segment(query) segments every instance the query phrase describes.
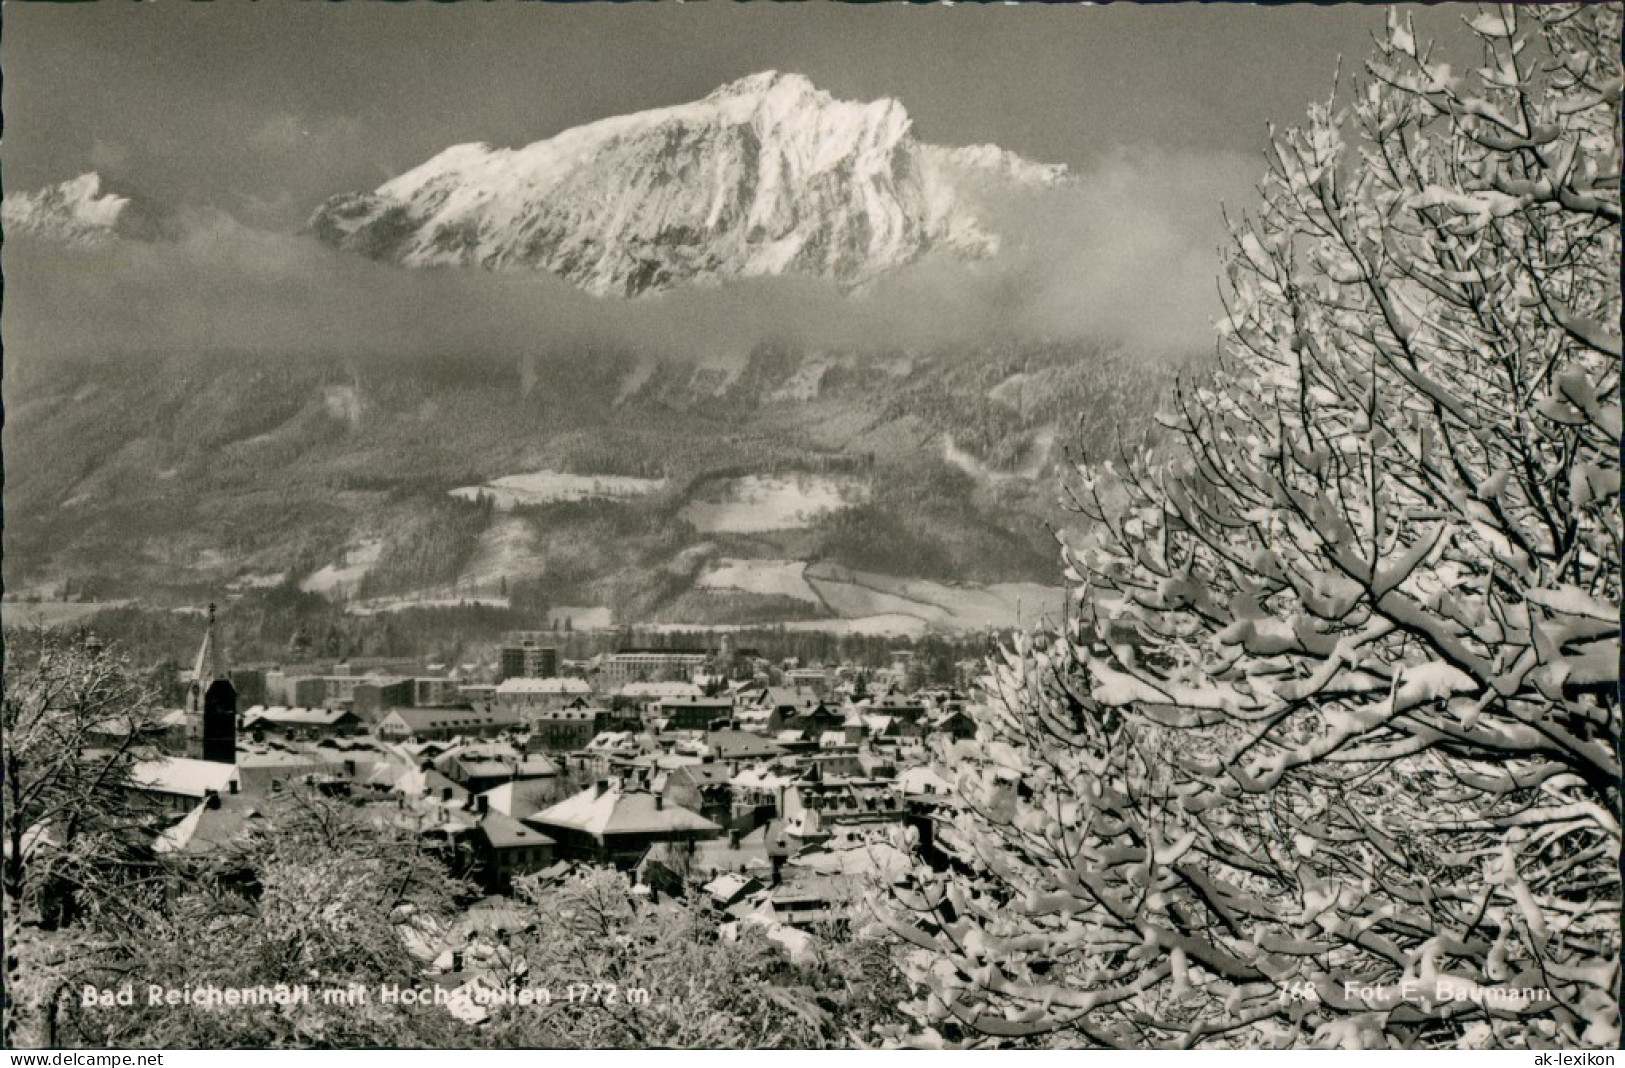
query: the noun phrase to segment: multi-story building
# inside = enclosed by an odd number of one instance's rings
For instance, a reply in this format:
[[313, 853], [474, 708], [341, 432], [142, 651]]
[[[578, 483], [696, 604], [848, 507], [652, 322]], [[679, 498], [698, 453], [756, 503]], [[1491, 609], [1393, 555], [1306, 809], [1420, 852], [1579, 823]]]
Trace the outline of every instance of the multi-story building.
[[400, 707], [411, 707], [417, 704], [415, 680], [407, 678], [375, 678], [361, 681], [351, 689], [351, 706], [356, 715], [370, 722], [376, 720], [383, 712]]
[[579, 703], [584, 704], [591, 696], [591, 688], [585, 680], [571, 678], [508, 678], [497, 686], [494, 692], [493, 707], [527, 716], [540, 712], [557, 710]]
[[665, 729], [670, 730], [711, 730], [720, 722], [725, 723], [731, 720], [735, 710], [735, 704], [731, 697], [724, 696], [714, 697], [693, 696], [664, 698], [655, 704], [653, 714], [666, 720]]
[[295, 707], [320, 707], [325, 703], [327, 692], [326, 678], [321, 676], [287, 677], [283, 690], [289, 703]]
[[418, 677], [413, 679], [413, 695], [411, 704], [416, 707], [432, 707], [453, 705], [463, 700], [461, 683], [457, 680], [441, 677]]
[[534, 635], [510, 635], [510, 640], [500, 649], [498, 682], [513, 678], [549, 678], [558, 675], [558, 652], [556, 647], [542, 645]]
[[526, 716], [530, 729], [530, 748], [554, 752], [570, 752], [584, 749], [596, 735], [611, 728], [614, 718], [610, 710], [599, 708], [567, 708], [535, 712]]
[[598, 674], [600, 689], [615, 689], [629, 682], [686, 681], [705, 665], [712, 655], [707, 651], [694, 649], [630, 649], [604, 655], [600, 660]]

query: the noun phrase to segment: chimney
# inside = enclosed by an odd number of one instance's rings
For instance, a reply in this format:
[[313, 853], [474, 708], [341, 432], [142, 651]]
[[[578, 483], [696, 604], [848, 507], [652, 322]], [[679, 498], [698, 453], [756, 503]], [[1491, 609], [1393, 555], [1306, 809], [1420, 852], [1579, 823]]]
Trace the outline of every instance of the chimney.
[[240, 781], [234, 778], [229, 781], [228, 788], [230, 794], [235, 795], [239, 793], [240, 789]]
[[486, 794], [481, 794], [476, 796], [476, 810], [482, 817], [489, 812], [489, 798]]
[[452, 950], [451, 971], [456, 972], [462, 972], [464, 965], [464, 955], [462, 950]]
[[448, 786], [442, 788], [441, 795], [442, 801], [447, 802], [451, 801], [453, 797], [454, 791], [453, 787]]
[[356, 774], [356, 762], [352, 759], [344, 760], [344, 769], [346, 775], [353, 778]]
[[771, 882], [771, 886], [778, 887], [782, 881], [782, 872], [786, 858], [783, 854], [774, 851], [770, 856], [772, 867]]
[[655, 793], [653, 796], [656, 811], [662, 811], [664, 806], [664, 799], [663, 794]]
[[218, 809], [220, 806], [220, 798], [218, 792], [212, 789], [205, 790], [204, 804], [209, 809]]
[[595, 784], [595, 797], [601, 797], [607, 792], [609, 784], [607, 779], [598, 779]]
[[741, 842], [741, 832], [739, 828], [732, 828], [729, 832], [729, 843], [730, 849], [736, 850], [740, 848]]

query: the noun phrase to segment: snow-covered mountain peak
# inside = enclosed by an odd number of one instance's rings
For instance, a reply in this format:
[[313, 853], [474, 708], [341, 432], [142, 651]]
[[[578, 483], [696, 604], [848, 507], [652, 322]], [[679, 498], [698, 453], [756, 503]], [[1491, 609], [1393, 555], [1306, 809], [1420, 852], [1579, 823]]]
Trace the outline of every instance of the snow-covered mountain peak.
[[697, 101], [595, 121], [524, 147], [509, 149], [478, 143], [455, 145], [373, 191], [330, 198], [311, 219], [316, 236], [334, 246], [408, 266], [459, 265], [553, 272], [594, 293], [636, 294], [692, 282], [716, 282], [727, 278], [807, 273], [857, 286], [937, 248], [972, 257], [993, 253], [998, 239], [980, 226], [960, 189], [968, 179], [1020, 185], [1060, 181], [1065, 169], [1033, 164], [993, 146], [947, 150], [917, 143], [905, 108], [892, 98], [863, 102], [837, 100], [800, 74], [765, 71], [730, 82]]
[[705, 97], [704, 102], [718, 102], [739, 99], [775, 97], [781, 99], [812, 99], [826, 102], [831, 99], [828, 94], [818, 89], [808, 77], [797, 73], [767, 70], [745, 76], [720, 86]]
[[134, 206], [133, 198], [109, 191], [97, 172], [88, 172], [77, 177], [47, 186], [35, 192], [8, 193], [0, 204], [0, 222], [10, 234], [28, 234], [64, 243], [84, 245], [100, 244], [118, 236], [149, 237], [153, 221], [146, 212]]

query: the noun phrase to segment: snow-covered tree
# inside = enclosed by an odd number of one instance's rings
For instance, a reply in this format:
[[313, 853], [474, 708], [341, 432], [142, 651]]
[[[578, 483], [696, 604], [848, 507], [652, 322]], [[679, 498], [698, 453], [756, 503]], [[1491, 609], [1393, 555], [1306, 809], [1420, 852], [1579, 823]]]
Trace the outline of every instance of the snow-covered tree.
[[[512, 940], [526, 974], [549, 986], [553, 1000], [546, 1009], [503, 1007], [495, 1010], [479, 1042], [488, 1047], [661, 1048], [746, 1049], [827, 1048], [872, 1043], [877, 1022], [894, 1022], [897, 990], [884, 942], [852, 937], [832, 930], [813, 933], [816, 960], [797, 962], [758, 927], [745, 922], [720, 930], [719, 916], [706, 905], [684, 897], [639, 898], [625, 874], [605, 868], [578, 872], [561, 886], [545, 886], [536, 878], [521, 878], [516, 886], [519, 903], [536, 917], [535, 929]], [[603, 996], [581, 996], [581, 991], [603, 991]]]
[[1093, 532], [1067, 556], [1079, 610], [1064, 630], [1017, 642], [989, 682], [1001, 699], [943, 769], [957, 787], [934, 833], [937, 861], [883, 907], [906, 939], [925, 1041], [1024, 1040], [1106, 1045], [1615, 1046], [1620, 1036], [1619, 484], [1620, 6], [1488, 9], [1465, 18], [1480, 66], [1452, 71], [1396, 11], [1348, 97], [1311, 110], [1305, 127], [1275, 136], [1257, 214], [1235, 223], [1218, 370], [1175, 394], [1167, 421], [1173, 443], [1080, 475], [1075, 497]]
[[[416, 1011], [382, 1003], [375, 994], [383, 986], [418, 987], [427, 984], [421, 950], [442, 942], [470, 888], [455, 881], [421, 838], [388, 819], [393, 810], [367, 809], [309, 792], [288, 790], [262, 805], [233, 842], [196, 856], [172, 855], [168, 883], [148, 894], [131, 893], [129, 922], [94, 922], [57, 965], [45, 1020], [35, 1041], [46, 1045], [179, 1048], [444, 1047], [467, 1045], [472, 1035], [438, 1007]], [[236, 1009], [206, 1004], [149, 1006], [144, 995], [148, 983], [175, 990], [217, 988], [364, 989], [375, 995], [357, 1003], [329, 1003], [322, 995]], [[113, 991], [128, 982], [138, 994], [134, 1007], [85, 1007], [78, 998], [84, 984]]]
[[128, 766], [138, 726], [151, 708], [151, 695], [122, 657], [105, 650], [89, 635], [59, 630], [16, 630], [7, 633], [7, 671], [0, 706], [0, 742], [3, 748], [0, 800], [4, 860], [0, 868], [6, 954], [5, 1040], [9, 1046], [26, 1026], [37, 984], [27, 972], [31, 957], [19, 949], [49, 932], [92, 914], [120, 910], [127, 884], [144, 880], [137, 833], [153, 814], [127, 790]]

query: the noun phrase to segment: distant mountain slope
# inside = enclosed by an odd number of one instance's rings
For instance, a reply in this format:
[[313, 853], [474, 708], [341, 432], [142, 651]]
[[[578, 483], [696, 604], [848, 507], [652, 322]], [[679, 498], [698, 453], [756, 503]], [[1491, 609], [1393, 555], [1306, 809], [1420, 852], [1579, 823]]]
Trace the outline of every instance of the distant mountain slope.
[[[194, 603], [233, 583], [289, 579], [304, 584], [368, 560], [347, 582], [358, 599], [440, 590], [449, 598], [494, 597], [536, 583], [548, 604], [607, 605], [618, 619], [715, 622], [768, 618], [745, 601], [757, 595], [700, 581], [713, 560], [823, 561], [859, 572], [947, 583], [1052, 582], [1055, 568], [1056, 474], [1066, 444], [1109, 456], [1119, 418], [1130, 436], [1147, 422], [1156, 376], [1128, 354], [1084, 346], [975, 346], [912, 354], [761, 349], [721, 392], [693, 365], [664, 364], [643, 376], [633, 355], [590, 351], [538, 371], [554, 388], [523, 391], [518, 366], [454, 361], [406, 366], [385, 357], [347, 359], [341, 369], [326, 355], [126, 354], [115, 360], [56, 360], [8, 384], [5, 442], [8, 464], [6, 583], [12, 590], [71, 584], [93, 596]], [[482, 512], [467, 487], [513, 485], [525, 474], [537, 491]], [[713, 522], [717, 512], [755, 504], [777, 520]], [[1017, 407], [1001, 387], [1019, 373], [1038, 396]], [[1098, 403], [1100, 415], [1081, 424], [1072, 417]], [[785, 506], [790, 486], [808, 501]], [[615, 492], [632, 483], [648, 493]]]
[[592, 293], [634, 295], [690, 282], [806, 273], [857, 286], [937, 248], [974, 258], [996, 252], [999, 239], [976, 218], [968, 194], [978, 186], [1044, 185], [1067, 181], [1064, 167], [1036, 164], [991, 145], [951, 150], [916, 142], [904, 107], [890, 98], [867, 103], [836, 100], [801, 75], [763, 72], [732, 83], [693, 103], [605, 119], [515, 150], [475, 144], [456, 145], [372, 192], [334, 196], [315, 212], [310, 226], [318, 238], [335, 247], [407, 266], [461, 265], [554, 272]]

